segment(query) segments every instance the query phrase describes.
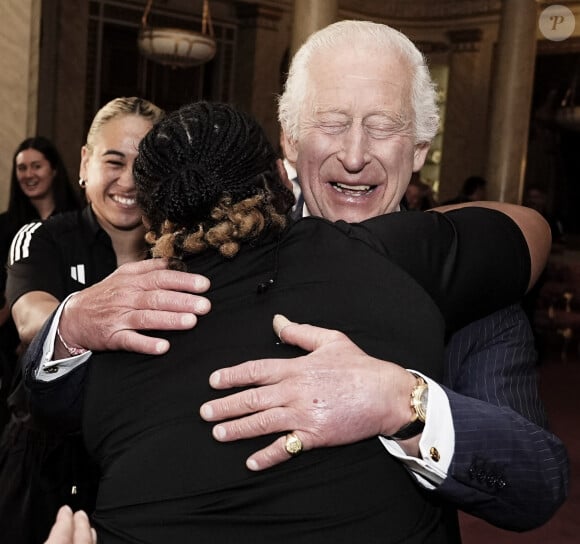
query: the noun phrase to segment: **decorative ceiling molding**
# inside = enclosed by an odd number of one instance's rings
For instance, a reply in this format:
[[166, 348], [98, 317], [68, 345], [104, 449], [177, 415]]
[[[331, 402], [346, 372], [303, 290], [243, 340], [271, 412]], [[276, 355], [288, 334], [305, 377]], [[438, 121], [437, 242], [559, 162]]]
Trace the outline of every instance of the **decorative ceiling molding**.
[[497, 13], [501, 10], [502, 0], [392, 0], [380, 2], [373, 0], [339, 0], [339, 7], [350, 12], [357, 12], [367, 14], [371, 16], [399, 19], [440, 19], [470, 17], [482, 15], [489, 15]]
[[[381, 19], [387, 18], [394, 19], [439, 19], [458, 18], [497, 14], [501, 11], [502, 0], [370, 0], [338, 0], [339, 12], [351, 15]], [[238, 0], [239, 3], [259, 5], [278, 9], [282, 11], [293, 11], [294, 0]]]

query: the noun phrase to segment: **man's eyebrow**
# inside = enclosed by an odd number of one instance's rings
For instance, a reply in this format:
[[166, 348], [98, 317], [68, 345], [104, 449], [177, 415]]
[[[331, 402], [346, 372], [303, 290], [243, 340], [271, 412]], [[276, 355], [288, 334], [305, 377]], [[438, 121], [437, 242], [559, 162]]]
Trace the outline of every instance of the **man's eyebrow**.
[[345, 111], [342, 107], [319, 104], [312, 107], [312, 111], [315, 115], [326, 114], [341, 114], [346, 115]]
[[119, 156], [121, 158], [125, 158], [125, 154], [124, 153], [113, 149], [110, 149], [103, 152], [102, 156], [113, 155]]

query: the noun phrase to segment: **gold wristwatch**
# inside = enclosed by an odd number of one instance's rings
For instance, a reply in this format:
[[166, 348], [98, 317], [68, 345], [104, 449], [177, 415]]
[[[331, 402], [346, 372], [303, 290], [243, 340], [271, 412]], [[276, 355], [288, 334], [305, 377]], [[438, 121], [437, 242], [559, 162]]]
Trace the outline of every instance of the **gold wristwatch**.
[[402, 427], [395, 433], [388, 438], [397, 440], [405, 440], [418, 435], [424, 430], [427, 412], [428, 394], [428, 384], [422, 377], [412, 372], [417, 381], [411, 392], [410, 399], [410, 403], [413, 413], [411, 421]]

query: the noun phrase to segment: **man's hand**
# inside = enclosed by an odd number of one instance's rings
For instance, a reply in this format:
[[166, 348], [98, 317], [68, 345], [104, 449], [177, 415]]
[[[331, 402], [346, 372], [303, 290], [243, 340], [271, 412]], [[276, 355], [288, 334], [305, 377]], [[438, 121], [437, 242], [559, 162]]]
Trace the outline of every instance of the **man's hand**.
[[72, 510], [67, 505], [60, 508], [54, 525], [45, 544], [96, 544], [97, 540], [96, 533], [90, 526], [89, 520], [85, 512], [79, 511], [73, 514]]
[[[282, 316], [275, 316], [274, 328], [284, 343], [298, 346], [312, 353], [293, 359], [267, 359], [250, 361], [214, 372], [210, 377], [210, 385], [216, 389], [256, 386], [226, 397], [205, 403], [200, 409], [201, 417], [207, 421], [231, 420], [214, 426], [213, 435], [216, 440], [224, 442], [274, 433], [295, 431], [305, 450], [351, 443], [382, 434], [386, 436], [395, 432], [411, 419], [409, 396], [416, 380], [412, 375], [400, 366], [368, 356], [342, 333], [317, 327], [292, 323]], [[262, 470], [291, 458], [285, 449], [285, 437], [281, 437], [264, 449], [255, 453], [247, 459], [246, 464], [250, 470]]]
[[[148, 330], [184, 330], [193, 328], [197, 322], [197, 315], [204, 315], [210, 311], [211, 305], [207, 298], [198, 295], [207, 291], [210, 285], [209, 280], [203, 276], [167, 269], [167, 261], [162, 259], [152, 259], [123, 265], [103, 280], [81, 291], [68, 300], [61, 315], [59, 326], [60, 335], [69, 346], [95, 350], [123, 350], [155, 355], [164, 353], [170, 348], [167, 340], [146, 336], [136, 331]], [[69, 356], [58, 341], [55, 347], [55, 360]]]

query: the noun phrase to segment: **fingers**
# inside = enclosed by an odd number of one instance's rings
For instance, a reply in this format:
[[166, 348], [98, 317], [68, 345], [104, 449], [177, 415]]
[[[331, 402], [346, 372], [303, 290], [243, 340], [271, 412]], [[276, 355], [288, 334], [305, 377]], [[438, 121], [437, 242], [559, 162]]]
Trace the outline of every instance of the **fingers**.
[[[269, 409], [287, 405], [294, 394], [289, 387], [284, 388], [276, 386], [265, 386], [257, 388], [252, 388], [221, 398], [213, 400], [203, 404], [200, 409], [200, 416], [207, 421], [220, 421], [234, 417], [239, 417], [254, 413], [259, 419], [250, 420], [248, 417], [244, 420], [228, 422], [227, 426], [231, 429], [238, 425], [245, 431], [235, 433], [237, 438], [249, 436], [256, 436], [265, 432], [277, 432], [287, 428], [277, 418], [278, 414]], [[251, 432], [253, 426], [257, 428], [257, 434], [246, 434], [247, 430]]]
[[124, 296], [121, 290], [119, 290], [119, 297], [125, 296], [125, 302], [121, 298], [121, 303], [126, 307], [137, 310], [154, 310], [167, 312], [188, 313], [192, 313], [198, 315], [205, 315], [211, 310], [211, 302], [205, 297], [184, 292], [172, 290], [170, 288], [160, 289], [146, 289], [130, 291], [125, 291]]
[[305, 324], [297, 324], [289, 320], [283, 315], [278, 314], [274, 316], [273, 324], [274, 331], [284, 343], [297, 346], [307, 351], [311, 352], [323, 346], [345, 338], [344, 334], [335, 330], [327, 329]]
[[[246, 465], [249, 470], [256, 471], [260, 471], [289, 460], [294, 456], [287, 451], [286, 446], [288, 438], [288, 434], [281, 437], [265, 448], [251, 455], [246, 461]], [[299, 432], [292, 433], [299, 439], [302, 444], [301, 452], [308, 450], [304, 443], [303, 438]]]
[[158, 289], [180, 291], [198, 294], [206, 292], [210, 288], [210, 283], [209, 279], [201, 275], [173, 270], [161, 269], [163, 270], [153, 270], [136, 277], [135, 274], [131, 274], [133, 280], [138, 279], [142, 280], [143, 284], [143, 288], [150, 290]]
[[108, 349], [113, 350], [120, 350], [150, 355], [160, 355], [165, 353], [169, 350], [170, 346], [169, 342], [165, 339], [147, 336], [131, 330], [125, 330], [114, 334], [111, 340], [107, 345]]
[[200, 275], [177, 271], [168, 269], [168, 263], [167, 259], [146, 259], [146, 260], [124, 264], [118, 267], [109, 277], [113, 277], [126, 276], [135, 280], [144, 278], [148, 281], [154, 280], [150, 283], [151, 288], [170, 289], [180, 290], [199, 294], [207, 291], [210, 286], [209, 280], [205, 277]]
[[276, 314], [273, 319], [273, 328], [276, 335], [281, 339], [281, 333], [284, 328], [293, 323], [289, 319], [284, 316], [280, 314]]
[[58, 510], [56, 521], [52, 528], [48, 538], [44, 544], [96, 544], [97, 540], [95, 531], [91, 527], [88, 517], [84, 511], [78, 511], [73, 515], [71, 508], [65, 505]]
[[74, 529], [73, 544], [96, 544], [97, 538], [95, 530], [91, 528], [87, 514], [83, 511], [77, 511], [74, 515]]
[[69, 506], [62, 506], [59, 510], [57, 514], [56, 520], [45, 543], [46, 544], [72, 544], [72, 538], [74, 533], [73, 520], [73, 513]]
[[203, 277], [181, 272], [155, 268], [144, 275], [133, 274], [111, 275], [100, 282], [77, 293], [68, 300], [61, 315], [59, 325], [60, 331], [70, 344], [93, 350], [108, 350], [123, 349], [151, 355], [165, 353], [170, 347], [165, 340], [147, 337], [136, 331], [155, 330], [185, 330], [193, 328], [197, 323], [197, 316], [206, 315], [211, 309], [211, 303], [207, 298], [187, 291], [202, 291], [208, 288], [210, 281]]
[[260, 360], [250, 361], [231, 367], [220, 369], [211, 374], [209, 380], [211, 386], [215, 389], [227, 389], [233, 387], [238, 387], [252, 385], [261, 385], [275, 383], [279, 382], [290, 374], [292, 370], [286, 359], [262, 359]]

